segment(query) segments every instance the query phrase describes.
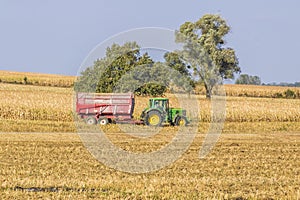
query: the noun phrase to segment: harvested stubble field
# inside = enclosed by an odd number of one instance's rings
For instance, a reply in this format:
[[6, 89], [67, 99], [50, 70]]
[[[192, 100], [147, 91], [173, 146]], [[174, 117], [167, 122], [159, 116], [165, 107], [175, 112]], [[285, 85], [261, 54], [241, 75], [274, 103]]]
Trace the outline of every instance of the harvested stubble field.
[[[234, 92], [240, 90], [234, 86], [226, 86], [226, 92], [233, 95], [226, 98], [226, 120], [222, 134], [218, 142], [208, 156], [203, 159], [199, 159], [199, 151], [209, 126], [211, 103], [202, 96], [197, 96], [201, 110], [199, 127], [197, 135], [187, 152], [183, 154], [181, 158], [169, 166], [159, 171], [143, 174], [131, 174], [117, 171], [107, 167], [99, 162], [86, 150], [77, 134], [73, 120], [72, 107], [72, 88], [8, 84], [0, 83], [0, 119], [0, 145], [0, 199], [104, 199], [300, 199], [300, 99], [271, 98], [267, 95], [283, 92], [287, 89], [263, 87], [265, 98], [249, 98]], [[165, 134], [159, 134], [149, 138], [135, 138], [118, 130], [117, 125], [110, 125], [104, 128], [108, 137], [117, 146], [128, 151], [139, 152], [149, 152], [154, 151], [169, 143], [174, 134], [176, 127], [164, 127]], [[134, 116], [137, 117], [147, 103], [147, 97], [137, 97]], [[260, 86], [247, 88], [243, 86], [243, 90], [247, 90], [247, 94], [252, 93], [259, 97]], [[171, 94], [167, 94], [174, 106], [178, 106], [178, 102]]]
[[[206, 158], [200, 160], [197, 153], [201, 147], [204, 135], [199, 133], [187, 152], [183, 154], [181, 158], [169, 166], [159, 171], [142, 174], [131, 174], [118, 171], [107, 167], [96, 160], [87, 151], [82, 144], [77, 134], [67, 133], [2, 133], [0, 139], [0, 178], [1, 182], [0, 193], [0, 199], [137, 199], [300, 199], [300, 135], [284, 133], [280, 134], [223, 134], [217, 144]], [[146, 145], [141, 145], [120, 133], [115, 133], [112, 139], [116, 145], [123, 147], [129, 146], [140, 152], [148, 151], [157, 148], [157, 143], [150, 143]], [[168, 138], [161, 136], [159, 142], [169, 142]]]

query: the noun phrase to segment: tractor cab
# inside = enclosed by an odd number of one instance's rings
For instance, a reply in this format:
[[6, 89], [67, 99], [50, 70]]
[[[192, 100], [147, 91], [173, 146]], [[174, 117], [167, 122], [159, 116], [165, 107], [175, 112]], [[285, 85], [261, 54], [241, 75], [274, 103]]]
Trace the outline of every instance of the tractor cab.
[[149, 101], [149, 108], [157, 109], [163, 112], [168, 113], [169, 107], [169, 99], [165, 98], [150, 98]]

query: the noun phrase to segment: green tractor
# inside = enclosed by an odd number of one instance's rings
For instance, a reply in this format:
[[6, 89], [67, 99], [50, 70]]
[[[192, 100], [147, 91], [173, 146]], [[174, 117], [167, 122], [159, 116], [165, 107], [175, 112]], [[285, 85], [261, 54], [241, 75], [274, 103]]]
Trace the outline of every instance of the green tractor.
[[185, 110], [181, 108], [170, 108], [169, 105], [169, 99], [167, 98], [152, 98], [150, 99], [149, 100], [149, 106], [142, 112], [141, 117], [145, 125], [154, 126], [160, 126], [164, 123], [166, 123], [177, 126], [186, 126], [189, 122], [186, 116], [186, 110]]

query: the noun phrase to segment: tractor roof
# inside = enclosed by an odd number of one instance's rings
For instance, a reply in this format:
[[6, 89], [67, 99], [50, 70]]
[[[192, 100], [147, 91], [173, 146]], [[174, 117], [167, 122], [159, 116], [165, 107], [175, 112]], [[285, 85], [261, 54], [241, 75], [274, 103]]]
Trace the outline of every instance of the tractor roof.
[[165, 98], [160, 97], [156, 98], [150, 98], [150, 100], [168, 100], [168, 98]]

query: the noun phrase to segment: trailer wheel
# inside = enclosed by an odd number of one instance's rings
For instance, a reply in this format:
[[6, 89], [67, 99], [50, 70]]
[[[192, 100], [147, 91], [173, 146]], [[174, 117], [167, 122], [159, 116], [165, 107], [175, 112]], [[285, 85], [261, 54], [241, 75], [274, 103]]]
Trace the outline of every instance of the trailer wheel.
[[97, 121], [94, 117], [89, 117], [86, 119], [86, 123], [89, 125], [94, 125], [98, 122]]
[[99, 118], [98, 123], [101, 125], [105, 125], [109, 123], [108, 119], [106, 118]]
[[156, 126], [161, 126], [162, 122], [162, 118], [161, 114], [157, 111], [149, 111], [151, 112], [147, 113], [145, 123], [147, 124], [145, 125]]
[[185, 118], [187, 117], [181, 116], [179, 118], [178, 116], [175, 120], [175, 124], [178, 126], [186, 126], [188, 122], [189, 121]]

